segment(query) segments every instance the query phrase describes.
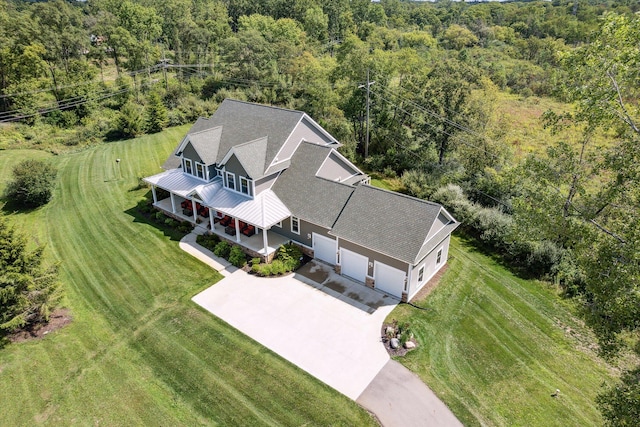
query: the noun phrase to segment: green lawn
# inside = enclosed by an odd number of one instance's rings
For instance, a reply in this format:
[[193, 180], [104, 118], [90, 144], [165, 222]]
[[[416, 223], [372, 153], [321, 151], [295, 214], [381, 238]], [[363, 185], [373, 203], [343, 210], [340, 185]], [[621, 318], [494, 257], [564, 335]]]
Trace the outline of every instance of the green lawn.
[[[465, 425], [538, 426], [582, 426], [603, 424], [593, 401], [604, 380], [610, 378], [608, 367], [589, 350], [584, 349], [594, 340], [548, 284], [518, 278], [489, 257], [478, 252], [468, 242], [453, 237], [448, 270], [437, 288], [425, 299], [416, 304], [429, 308], [426, 312], [402, 304], [390, 314], [389, 318], [409, 322], [419, 344], [418, 348], [399, 361], [420, 376], [454, 412]], [[559, 398], [550, 397], [556, 389], [562, 390]]]
[[[0, 426], [44, 424], [70, 425], [373, 425], [371, 417], [357, 405], [201, 309], [190, 301], [191, 296], [220, 279], [219, 275], [180, 250], [178, 244], [159, 230], [136, 217], [131, 210], [147, 191], [137, 189], [139, 178], [156, 172], [184, 133], [186, 126], [134, 140], [104, 144], [78, 153], [53, 156], [31, 151], [0, 151], [0, 186], [13, 165], [22, 159], [35, 156], [50, 158], [59, 169], [59, 182], [49, 206], [27, 213], [11, 213], [9, 219], [23, 230], [47, 244], [47, 258], [61, 262], [61, 277], [66, 293], [64, 304], [71, 309], [74, 320], [71, 325], [40, 340], [10, 345], [0, 350]], [[115, 158], [122, 159], [119, 168]]]

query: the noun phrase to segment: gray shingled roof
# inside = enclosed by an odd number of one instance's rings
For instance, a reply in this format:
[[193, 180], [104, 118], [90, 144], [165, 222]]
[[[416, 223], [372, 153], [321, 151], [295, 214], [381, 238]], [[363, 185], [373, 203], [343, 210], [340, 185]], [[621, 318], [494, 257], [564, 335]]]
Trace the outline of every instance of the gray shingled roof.
[[440, 205], [412, 197], [366, 185], [358, 185], [339, 217], [330, 233], [341, 238], [408, 263], [414, 264], [421, 252], [426, 236], [437, 217], [441, 209]]
[[216, 163], [216, 160], [218, 152], [222, 130], [221, 125], [213, 128], [207, 129], [194, 133], [187, 134], [188, 140], [200, 156], [204, 163], [208, 165]]
[[234, 146], [268, 136], [268, 141], [263, 171], [269, 166], [284, 143], [303, 116], [303, 112], [226, 99], [220, 105], [214, 114], [209, 120], [211, 126], [223, 126], [219, 150], [216, 163], [220, 163], [229, 150]]
[[177, 154], [182, 151], [183, 147], [188, 135], [200, 132], [207, 129], [211, 127], [207, 118], [199, 117], [196, 121], [191, 127], [185, 136], [162, 166], [163, 169], [168, 170], [177, 168], [181, 166], [180, 160]]
[[[237, 145], [263, 138], [268, 137], [264, 160], [260, 176], [251, 177], [257, 180], [271, 163], [278, 152], [303, 116], [304, 112], [228, 99], [225, 99], [219, 106], [215, 113], [208, 119], [199, 118], [189, 130], [186, 136], [222, 126], [222, 130], [219, 140], [215, 162], [219, 164], [231, 148]], [[162, 167], [166, 169], [178, 167], [179, 163], [175, 155], [181, 147], [178, 147]], [[198, 154], [202, 155], [198, 149]]]
[[253, 179], [257, 179], [263, 176], [265, 169], [264, 165], [267, 153], [268, 143], [268, 138], [266, 137], [233, 147], [233, 151], [237, 158], [240, 162], [248, 175]]
[[280, 176], [273, 185], [272, 189], [293, 214], [317, 225], [331, 228], [354, 190], [354, 187], [314, 176], [331, 151], [332, 148], [304, 142], [298, 147], [291, 160], [291, 165]]

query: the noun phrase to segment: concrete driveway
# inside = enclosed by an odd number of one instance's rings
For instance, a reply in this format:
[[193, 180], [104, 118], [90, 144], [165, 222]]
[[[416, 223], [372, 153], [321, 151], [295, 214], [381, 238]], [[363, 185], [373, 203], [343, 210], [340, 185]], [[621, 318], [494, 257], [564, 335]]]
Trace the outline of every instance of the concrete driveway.
[[313, 280], [298, 274], [275, 278], [260, 278], [238, 270], [229, 274], [220, 282], [193, 297], [193, 301], [247, 335], [353, 400], [358, 398], [390, 359], [380, 340], [382, 322], [396, 305], [398, 301], [333, 273], [330, 267], [314, 263], [305, 271]]

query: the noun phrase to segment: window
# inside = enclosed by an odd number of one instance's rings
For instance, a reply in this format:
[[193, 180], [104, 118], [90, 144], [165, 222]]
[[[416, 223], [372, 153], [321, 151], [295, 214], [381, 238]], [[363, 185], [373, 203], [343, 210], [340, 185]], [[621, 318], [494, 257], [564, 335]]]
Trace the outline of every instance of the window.
[[226, 173], [227, 181], [227, 187], [233, 190], [235, 190], [236, 189], [235, 184], [235, 175], [232, 173], [228, 172]]
[[191, 160], [187, 159], [184, 159], [185, 171], [185, 172], [189, 174], [193, 174], [192, 168], [192, 164]]
[[418, 283], [421, 284], [424, 278], [424, 271], [425, 267], [424, 265], [420, 267], [418, 274]]
[[249, 181], [248, 179], [244, 177], [240, 177], [240, 191], [245, 194], [249, 195], [250, 194], [249, 185]]
[[300, 234], [299, 218], [297, 217], [292, 216], [291, 219], [291, 232], [292, 232], [296, 234]]
[[436, 260], [436, 265], [439, 265], [441, 263], [442, 253], [442, 248], [438, 250]]
[[202, 164], [198, 163], [196, 163], [196, 173], [198, 177], [204, 179], [204, 167]]
[[280, 228], [282, 228], [282, 221], [281, 221], [276, 224], [274, 225]]

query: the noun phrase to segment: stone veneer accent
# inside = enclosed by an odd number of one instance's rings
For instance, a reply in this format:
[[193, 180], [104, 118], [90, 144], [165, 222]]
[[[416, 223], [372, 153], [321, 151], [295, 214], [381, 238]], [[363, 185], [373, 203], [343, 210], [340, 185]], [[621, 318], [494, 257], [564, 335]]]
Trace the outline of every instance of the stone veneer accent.
[[334, 266], [334, 270], [337, 274], [341, 274], [341, 266], [337, 264]]
[[403, 292], [402, 295], [401, 302], [406, 303], [408, 302], [408, 294], [405, 292]]
[[365, 285], [370, 288], [375, 288], [375, 281], [374, 279], [370, 277], [366, 277], [365, 280]]

